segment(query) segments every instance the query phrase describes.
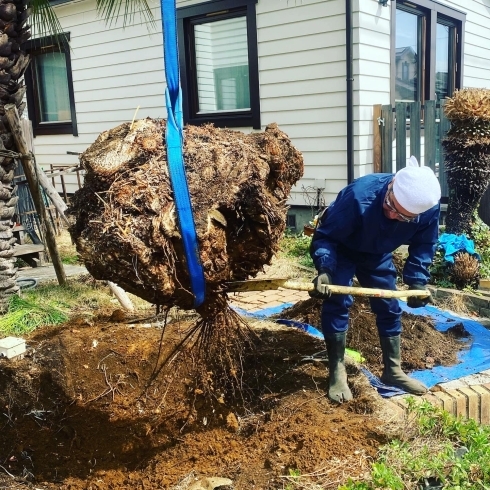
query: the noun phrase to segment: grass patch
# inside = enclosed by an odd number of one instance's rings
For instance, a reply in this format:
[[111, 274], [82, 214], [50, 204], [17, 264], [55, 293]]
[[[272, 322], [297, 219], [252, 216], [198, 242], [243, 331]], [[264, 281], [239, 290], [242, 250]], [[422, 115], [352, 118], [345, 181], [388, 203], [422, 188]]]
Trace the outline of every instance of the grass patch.
[[85, 284], [72, 279], [63, 287], [53, 283], [44, 284], [34, 289], [23, 292], [20, 296], [16, 295], [10, 298], [8, 309], [6, 313], [0, 317], [0, 335], [4, 336], [13, 335], [25, 335], [42, 326], [59, 324], [64, 322], [73, 314], [81, 311], [85, 312], [103, 307], [112, 306], [110, 291], [107, 287], [97, 284]]
[[458, 418], [439, 408], [433, 407], [428, 401], [417, 401], [413, 398], [408, 398], [409, 409], [400, 438], [393, 441], [381, 449], [378, 460], [372, 465], [370, 477], [362, 481], [351, 481], [339, 488], [343, 490], [406, 489], [434, 488], [459, 489], [490, 488], [490, 426], [481, 426], [471, 419], [465, 420]]
[[60, 234], [56, 238], [56, 242], [58, 250], [61, 260], [63, 264], [72, 265], [80, 265], [81, 263], [80, 257], [76, 250], [75, 246], [72, 242], [70, 234], [67, 230], [62, 230]]
[[54, 303], [48, 303], [44, 302], [40, 304], [31, 300], [15, 295], [10, 298], [10, 299], [7, 313], [0, 318], [0, 333], [7, 335], [23, 335], [32, 331], [40, 326], [47, 325], [55, 325], [67, 321], [68, 315]]
[[314, 268], [314, 263], [310, 256], [309, 251], [311, 241], [311, 237], [302, 234], [286, 234], [280, 244], [280, 253], [287, 258], [292, 260], [302, 266]]

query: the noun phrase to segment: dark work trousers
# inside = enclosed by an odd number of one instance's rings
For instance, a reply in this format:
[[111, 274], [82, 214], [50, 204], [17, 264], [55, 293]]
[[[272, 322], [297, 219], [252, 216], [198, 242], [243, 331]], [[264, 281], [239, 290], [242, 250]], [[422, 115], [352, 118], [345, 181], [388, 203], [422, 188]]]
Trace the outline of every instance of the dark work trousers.
[[[392, 290], [396, 290], [396, 270], [393, 264], [391, 253], [379, 255], [361, 253], [349, 250], [339, 246], [337, 250], [337, 265], [336, 270], [332, 275], [332, 281], [334, 285], [352, 286], [354, 274], [362, 287]], [[353, 302], [353, 297], [349, 295], [332, 294], [330, 298], [323, 301], [321, 321], [324, 336], [346, 331], [348, 327], [348, 311]], [[397, 298], [370, 298], [371, 309], [376, 316], [376, 323], [380, 337], [390, 337], [399, 335], [401, 331], [401, 310]]]

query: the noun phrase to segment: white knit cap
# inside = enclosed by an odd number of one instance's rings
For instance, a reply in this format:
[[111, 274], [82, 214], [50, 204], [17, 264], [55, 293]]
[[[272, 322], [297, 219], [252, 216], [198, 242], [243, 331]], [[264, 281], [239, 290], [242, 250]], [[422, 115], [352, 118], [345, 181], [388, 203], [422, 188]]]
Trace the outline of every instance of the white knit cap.
[[398, 203], [408, 212], [414, 214], [419, 214], [428, 210], [437, 204], [441, 197], [441, 190], [439, 182], [433, 171], [429, 167], [423, 166], [419, 166], [416, 159], [413, 155], [407, 163], [406, 167], [398, 171], [395, 175], [393, 186], [393, 192]]

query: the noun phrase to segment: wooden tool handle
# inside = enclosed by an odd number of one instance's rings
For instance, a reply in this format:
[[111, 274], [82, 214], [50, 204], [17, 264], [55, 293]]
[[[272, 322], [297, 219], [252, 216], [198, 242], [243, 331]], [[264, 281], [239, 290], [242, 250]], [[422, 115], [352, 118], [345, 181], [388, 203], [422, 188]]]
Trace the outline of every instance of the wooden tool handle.
[[[371, 288], [354, 287], [333, 285], [330, 285], [325, 287], [333, 294], [342, 294], [360, 296], [390, 298], [424, 297], [430, 296], [430, 290], [395, 290], [397, 291]], [[287, 280], [280, 286], [286, 289], [305, 291], [311, 291], [315, 288], [312, 283], [291, 280]]]

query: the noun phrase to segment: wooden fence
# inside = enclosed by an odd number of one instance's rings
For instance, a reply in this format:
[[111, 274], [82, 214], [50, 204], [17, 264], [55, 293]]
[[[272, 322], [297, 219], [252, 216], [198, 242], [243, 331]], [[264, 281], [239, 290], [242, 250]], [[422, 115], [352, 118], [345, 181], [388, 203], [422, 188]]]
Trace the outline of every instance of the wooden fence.
[[447, 202], [448, 193], [446, 175], [444, 171], [444, 159], [441, 143], [450, 127], [450, 123], [443, 113], [444, 101], [428, 100], [422, 106], [420, 102], [399, 102], [394, 105], [375, 105], [373, 110], [374, 118], [374, 146], [373, 153], [374, 171], [379, 172], [394, 172], [406, 166], [407, 159], [413, 154], [419, 162], [432, 168], [438, 177], [441, 185], [443, 199], [443, 203]]

